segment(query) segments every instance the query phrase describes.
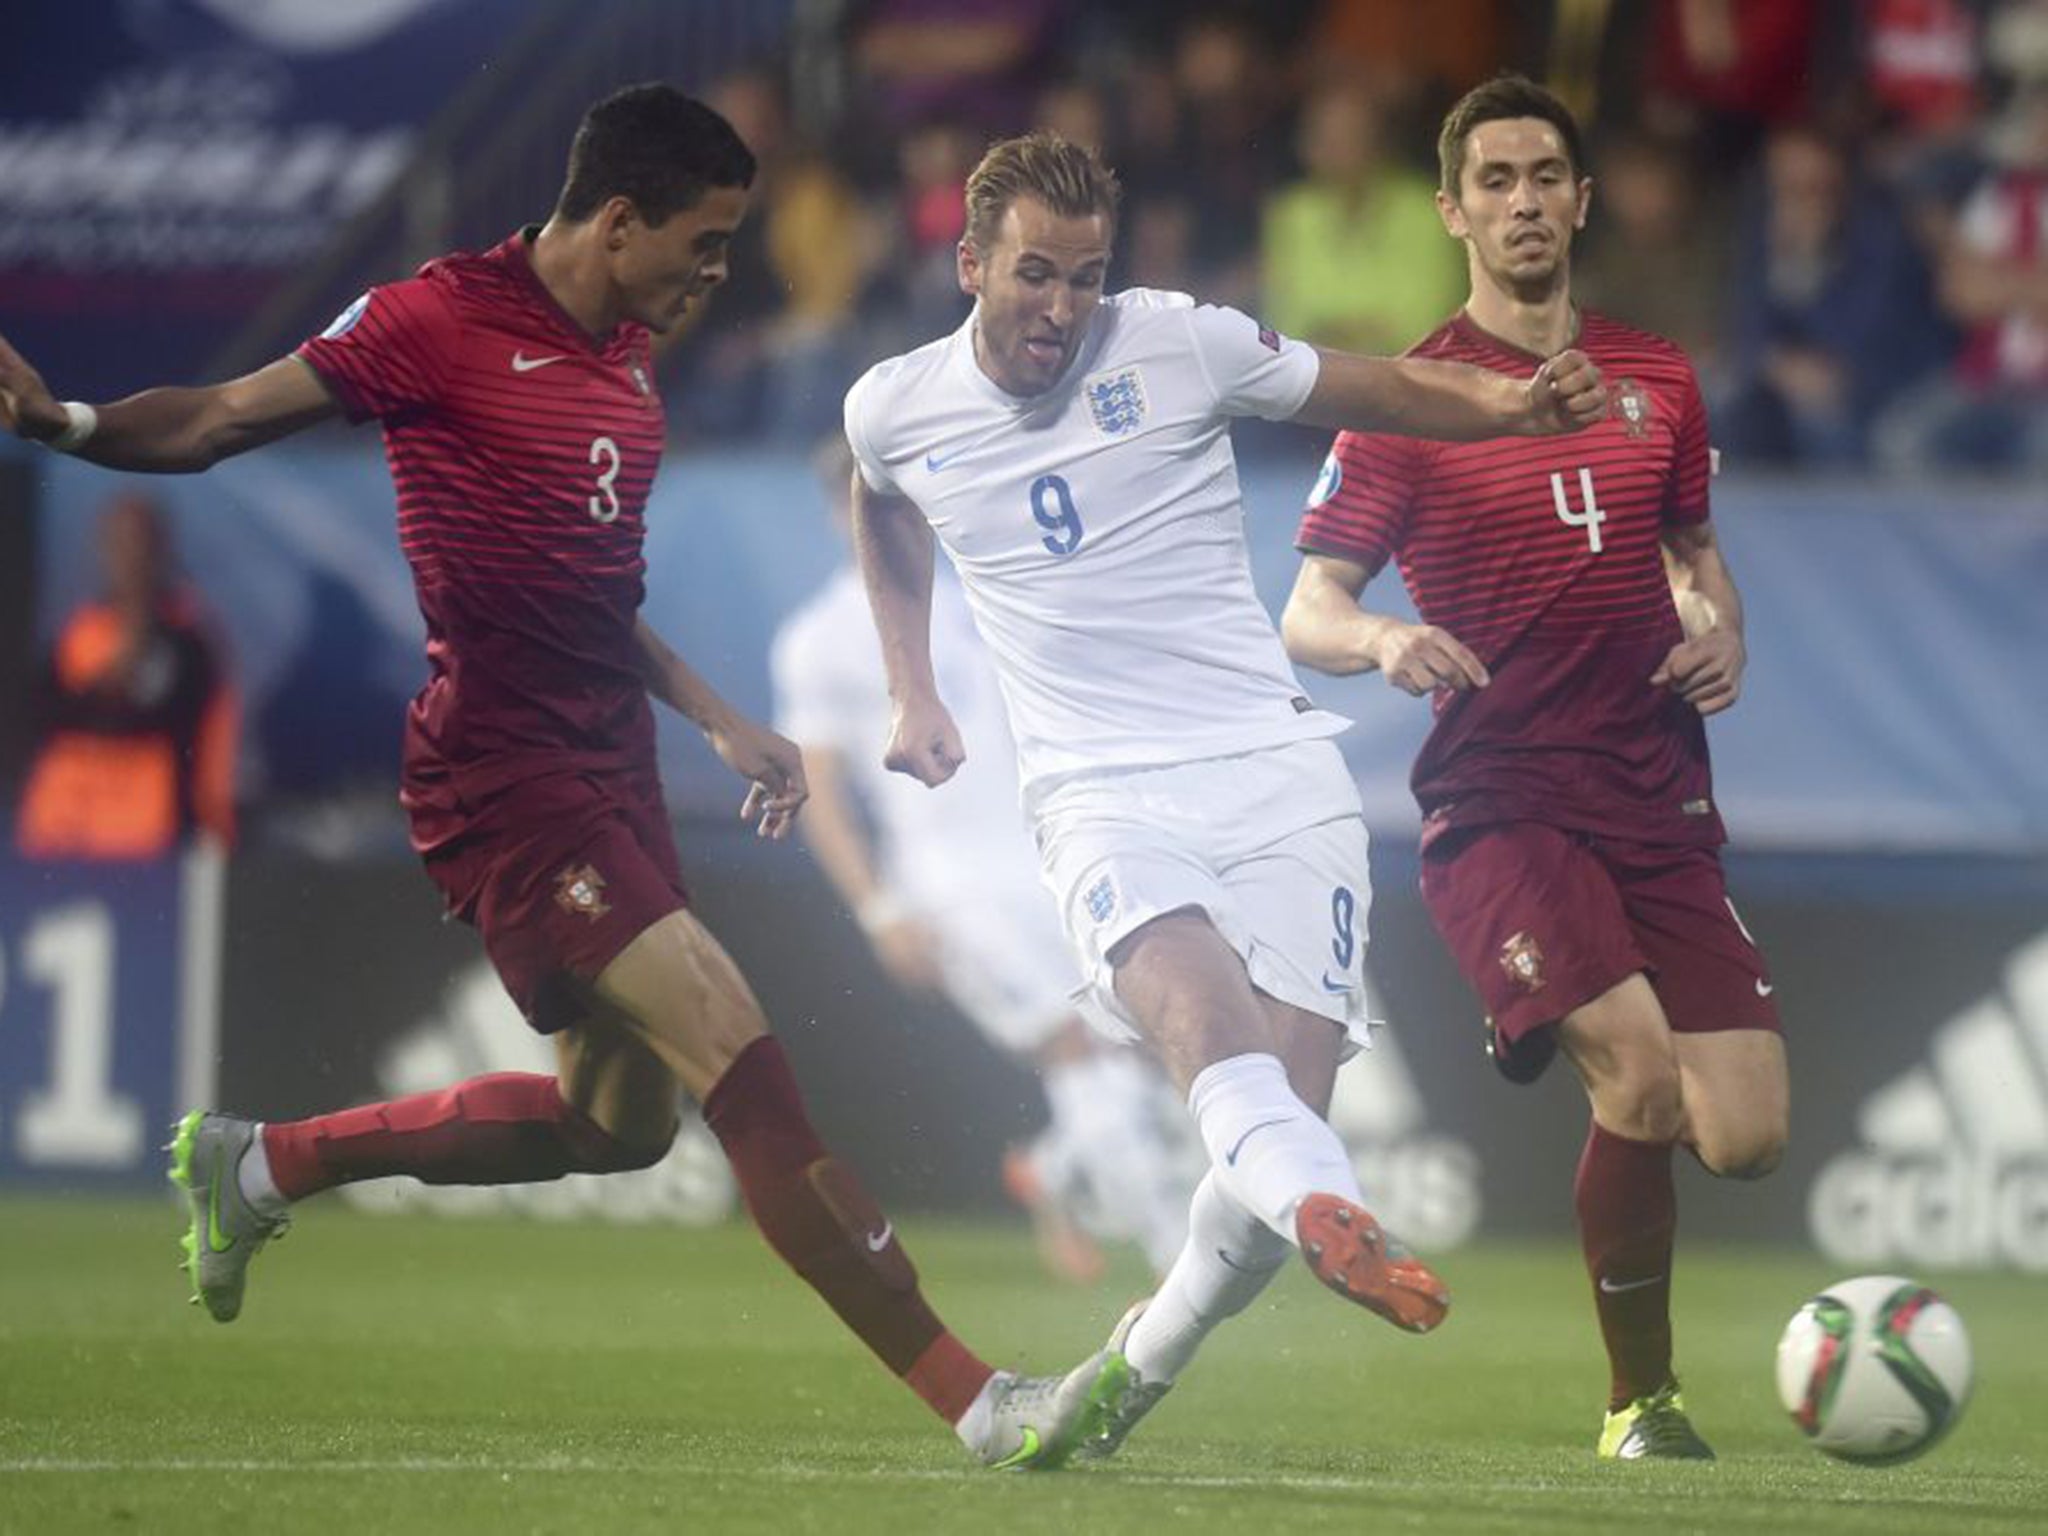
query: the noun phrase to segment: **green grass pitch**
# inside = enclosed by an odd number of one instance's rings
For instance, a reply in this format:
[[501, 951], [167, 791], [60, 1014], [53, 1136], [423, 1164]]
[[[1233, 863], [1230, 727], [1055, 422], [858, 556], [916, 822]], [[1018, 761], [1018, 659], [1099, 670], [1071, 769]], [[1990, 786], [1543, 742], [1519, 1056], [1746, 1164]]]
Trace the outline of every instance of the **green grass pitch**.
[[[243, 1320], [223, 1328], [183, 1303], [171, 1204], [16, 1199], [0, 1204], [0, 1532], [548, 1532], [1003, 1533], [1590, 1532], [2038, 1532], [2048, 1529], [2048, 1328], [2038, 1276], [1931, 1276], [1971, 1326], [1979, 1364], [1976, 1398], [1954, 1438], [1922, 1462], [1883, 1471], [1836, 1465], [1806, 1449], [1775, 1403], [1769, 1369], [1780, 1323], [1836, 1269], [1813, 1256], [1684, 1251], [1678, 1303], [1682, 1369], [1696, 1422], [1723, 1457], [1717, 1466], [1599, 1464], [1591, 1452], [1605, 1380], [1576, 1253], [1568, 1245], [1476, 1248], [1443, 1260], [1457, 1299], [1449, 1324], [1429, 1339], [1399, 1335], [1292, 1272], [1226, 1331], [1114, 1465], [1039, 1476], [982, 1473], [741, 1225], [712, 1231], [365, 1218], [322, 1203], [257, 1263]], [[905, 1224], [931, 1296], [959, 1333], [993, 1359], [1050, 1371], [1091, 1350], [1143, 1279], [1134, 1267], [1085, 1292], [1043, 1281], [1017, 1228], [927, 1220]]]

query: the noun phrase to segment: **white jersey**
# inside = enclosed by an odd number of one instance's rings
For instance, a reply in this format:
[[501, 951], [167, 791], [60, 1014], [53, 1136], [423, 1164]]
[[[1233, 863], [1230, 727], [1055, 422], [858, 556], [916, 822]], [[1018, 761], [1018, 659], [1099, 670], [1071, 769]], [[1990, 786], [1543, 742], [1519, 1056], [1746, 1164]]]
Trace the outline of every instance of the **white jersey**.
[[967, 759], [940, 793], [882, 766], [891, 711], [880, 647], [858, 569], [846, 567], [784, 623], [770, 651], [778, 730], [805, 747], [827, 747], [841, 756], [876, 827], [878, 866], [885, 888], [930, 920], [941, 920], [951, 910], [982, 906], [1016, 887], [1027, 900], [1052, 908], [1038, 881], [1038, 859], [1020, 808], [1013, 746], [994, 669], [955, 578], [945, 570], [936, 572], [932, 604], [932, 653], [939, 690], [961, 733]]
[[1189, 762], [1340, 733], [1350, 722], [1312, 706], [1253, 587], [1228, 421], [1239, 414], [1285, 419], [1300, 409], [1319, 375], [1317, 354], [1232, 309], [1197, 305], [1185, 295], [1133, 289], [1101, 300], [1076, 357], [1055, 387], [1029, 399], [1007, 395], [976, 364], [972, 317], [953, 334], [872, 368], [846, 396], [846, 433], [868, 488], [914, 501], [945, 545], [998, 667], [1024, 785], [1033, 798], [1054, 779], [1082, 770]]

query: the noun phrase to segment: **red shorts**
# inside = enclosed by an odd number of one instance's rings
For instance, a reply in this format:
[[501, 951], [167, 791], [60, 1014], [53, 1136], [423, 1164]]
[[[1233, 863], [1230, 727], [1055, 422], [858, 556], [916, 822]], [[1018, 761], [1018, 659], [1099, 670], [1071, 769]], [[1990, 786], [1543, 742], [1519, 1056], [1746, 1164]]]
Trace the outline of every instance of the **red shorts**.
[[461, 831], [424, 855], [426, 869], [452, 914], [475, 926], [505, 987], [535, 1030], [553, 1034], [590, 1014], [595, 977], [643, 930], [689, 903], [670, 826], [657, 789], [635, 794], [627, 781], [564, 773], [537, 779], [505, 791], [465, 817]]
[[1438, 837], [1422, 855], [1420, 887], [1432, 918], [1470, 984], [1477, 990], [1499, 1036], [1510, 1043], [1529, 1031], [1555, 1022], [1637, 972], [1646, 973], [1673, 1030], [1692, 1034], [1740, 1029], [1780, 1030], [1769, 970], [1727, 897], [1718, 851], [1710, 847], [1653, 845], [1613, 840], [1533, 822], [1513, 822], [1454, 830]]

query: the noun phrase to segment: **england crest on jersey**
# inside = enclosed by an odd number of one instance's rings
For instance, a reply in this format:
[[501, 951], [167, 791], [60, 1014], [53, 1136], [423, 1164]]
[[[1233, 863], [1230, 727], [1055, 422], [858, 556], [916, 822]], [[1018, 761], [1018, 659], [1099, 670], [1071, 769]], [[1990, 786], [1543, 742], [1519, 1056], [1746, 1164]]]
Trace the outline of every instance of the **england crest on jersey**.
[[1084, 378], [1082, 389], [1094, 425], [1103, 435], [1114, 438], [1128, 435], [1141, 425], [1147, 413], [1148, 403], [1140, 369], [1133, 366]]

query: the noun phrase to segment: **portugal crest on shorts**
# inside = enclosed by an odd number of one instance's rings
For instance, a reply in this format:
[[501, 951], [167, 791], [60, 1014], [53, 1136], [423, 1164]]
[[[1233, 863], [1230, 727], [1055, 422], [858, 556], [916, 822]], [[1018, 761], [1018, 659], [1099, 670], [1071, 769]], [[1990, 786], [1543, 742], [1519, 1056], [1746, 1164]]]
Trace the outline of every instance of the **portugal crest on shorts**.
[[594, 921], [607, 915], [611, 909], [604, 898], [605, 880], [592, 865], [586, 863], [563, 870], [556, 878], [554, 896], [557, 903], [563, 910], [574, 915], [582, 915]]
[[1617, 386], [1613, 404], [1613, 416], [1622, 423], [1626, 435], [1634, 440], [1648, 437], [1651, 418], [1651, 399], [1646, 390], [1633, 378], [1623, 378]]
[[1093, 375], [1083, 381], [1083, 391], [1094, 426], [1104, 435], [1112, 438], [1128, 435], [1141, 425], [1147, 413], [1148, 403], [1141, 371], [1135, 366]]
[[1519, 931], [1502, 944], [1499, 954], [1499, 962], [1509, 977], [1528, 992], [1533, 994], [1541, 990], [1546, 983], [1543, 955], [1539, 945], [1526, 931]]

